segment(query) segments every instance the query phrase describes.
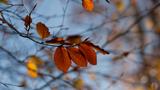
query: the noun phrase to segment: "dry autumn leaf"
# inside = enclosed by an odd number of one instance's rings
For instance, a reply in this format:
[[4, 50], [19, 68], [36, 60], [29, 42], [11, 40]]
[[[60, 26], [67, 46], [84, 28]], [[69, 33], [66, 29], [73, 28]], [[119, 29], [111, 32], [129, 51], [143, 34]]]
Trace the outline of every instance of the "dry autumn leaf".
[[47, 26], [41, 22], [38, 22], [36, 25], [37, 32], [42, 39], [47, 38], [50, 34], [49, 30]]
[[80, 67], [87, 67], [87, 61], [83, 55], [80, 51], [79, 48], [69, 47], [71, 48], [67, 48], [70, 56], [73, 62], [75, 63]]
[[82, 0], [82, 5], [85, 10], [89, 11], [93, 11], [94, 7], [94, 1], [92, 0]]
[[32, 22], [32, 20], [31, 16], [27, 15], [24, 19], [24, 23], [25, 27], [31, 26], [30, 25]]
[[50, 40], [47, 40], [46, 43], [53, 44], [63, 44], [64, 43], [64, 39], [59, 37], [55, 38], [54, 38]]
[[66, 48], [62, 46], [58, 47], [55, 51], [54, 56], [54, 60], [55, 64], [59, 70], [64, 71], [62, 72], [66, 73], [71, 65], [71, 61], [68, 53]]
[[97, 62], [96, 58], [97, 60], [96, 53], [92, 47], [84, 43], [80, 43], [82, 44], [79, 44], [79, 48], [80, 50], [83, 54], [90, 64], [95, 65], [97, 64]]
[[8, 4], [8, 0], [0, 0], [0, 3]]
[[115, 2], [115, 5], [118, 11], [121, 12], [125, 9], [125, 5], [124, 1], [118, 0]]
[[44, 62], [38, 57], [34, 55], [33, 55], [31, 56], [30, 56], [27, 62], [27, 66], [26, 64], [28, 70], [27, 71], [29, 76], [33, 78], [37, 78], [38, 76], [38, 68], [42, 66], [43, 66]]
[[91, 46], [98, 51], [103, 54], [109, 54], [109, 52], [99, 47], [100, 46], [95, 45], [92, 43], [88, 41], [83, 42], [87, 44], [87, 45]]
[[77, 44], [81, 42], [81, 36], [79, 35], [74, 35], [72, 36], [68, 36], [66, 40], [70, 43], [73, 44]]
[[84, 82], [82, 78], [77, 78], [79, 79], [74, 80], [73, 85], [76, 89], [77, 90], [83, 90]]

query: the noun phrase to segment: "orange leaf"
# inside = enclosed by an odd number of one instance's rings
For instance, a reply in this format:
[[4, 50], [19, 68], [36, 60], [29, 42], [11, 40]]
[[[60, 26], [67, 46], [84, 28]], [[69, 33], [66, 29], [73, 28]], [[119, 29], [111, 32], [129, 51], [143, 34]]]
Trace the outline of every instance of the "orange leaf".
[[58, 47], [55, 52], [54, 55], [54, 60], [55, 64], [59, 70], [64, 71], [62, 72], [66, 73], [71, 65], [71, 61], [69, 55], [67, 51], [67, 49], [62, 46], [60, 47]]
[[94, 3], [93, 0], [82, 0], [82, 5], [85, 10], [89, 11], [93, 11], [94, 7]]
[[103, 54], [109, 54], [109, 52], [99, 47], [100, 46], [95, 45], [92, 43], [88, 41], [83, 42], [87, 44], [87, 45], [91, 46], [98, 51]]
[[36, 25], [37, 32], [42, 39], [47, 38], [50, 34], [50, 33], [47, 26], [44, 24], [40, 22], [39, 21]]
[[31, 55], [28, 60], [28, 62], [31, 62], [35, 64], [39, 67], [42, 67], [44, 64], [45, 63], [41, 60], [42, 59], [34, 55]]
[[77, 44], [81, 42], [81, 36], [79, 35], [74, 35], [72, 36], [68, 36], [66, 40], [70, 43], [73, 44]]
[[96, 61], [97, 56], [96, 58], [96, 53], [91, 46], [88, 45], [84, 43], [81, 43], [79, 46], [80, 51], [84, 54], [85, 58], [87, 59], [90, 64], [95, 65], [97, 64], [97, 59]]
[[47, 40], [46, 43], [57, 44], [63, 44], [64, 43], [64, 39], [62, 38], [56, 37], [58, 38], [54, 38], [50, 40]]
[[39, 67], [35, 66], [37, 65], [31, 62], [28, 62], [27, 65], [28, 70], [27, 71], [28, 75], [33, 78], [37, 78], [38, 76], [38, 72], [37, 74], [38, 68]]
[[80, 67], [86, 67], [87, 65], [87, 61], [83, 55], [80, 51], [79, 48], [75, 48], [71, 47], [69, 48], [67, 48], [70, 56], [74, 63], [75, 63]]
[[32, 23], [32, 19], [31, 16], [29, 16], [27, 15], [24, 19], [24, 23], [25, 27], [31, 26], [29, 25]]

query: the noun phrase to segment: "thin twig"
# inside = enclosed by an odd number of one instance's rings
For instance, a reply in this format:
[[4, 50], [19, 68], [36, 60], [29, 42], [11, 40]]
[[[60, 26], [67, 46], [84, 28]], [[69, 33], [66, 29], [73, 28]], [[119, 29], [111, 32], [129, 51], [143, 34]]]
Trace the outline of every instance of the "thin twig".
[[135, 21], [135, 22], [128, 27], [124, 32], [118, 34], [114, 37], [108, 41], [104, 44], [101, 46], [104, 47], [117, 39], [125, 35], [130, 32], [130, 31], [133, 27], [139, 23], [141, 23], [139, 22], [145, 18], [145, 17], [149, 15], [154, 11], [160, 6], [160, 3], [159, 3], [153, 7], [149, 12], [141, 16], [136, 20]]

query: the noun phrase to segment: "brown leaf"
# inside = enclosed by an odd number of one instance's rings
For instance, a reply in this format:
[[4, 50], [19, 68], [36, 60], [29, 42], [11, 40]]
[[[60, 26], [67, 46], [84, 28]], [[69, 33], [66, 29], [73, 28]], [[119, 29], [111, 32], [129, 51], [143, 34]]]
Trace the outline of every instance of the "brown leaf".
[[84, 84], [84, 80], [81, 78], [77, 78], [79, 79], [74, 80], [73, 85], [76, 89], [77, 90], [83, 90]]
[[87, 44], [87, 45], [91, 46], [98, 51], [103, 54], [109, 54], [109, 52], [99, 47], [100, 46], [95, 45], [92, 43], [88, 41], [83, 42]]
[[31, 26], [30, 25], [32, 22], [32, 20], [31, 16], [27, 15], [24, 19], [24, 23], [25, 27]]
[[118, 11], [121, 12], [125, 9], [125, 5], [124, 1], [120, 0], [116, 0], [118, 1], [115, 1], [115, 5]]
[[47, 40], [46, 43], [55, 44], [63, 44], [64, 43], [64, 39], [62, 38], [56, 37], [58, 38], [54, 38], [50, 40]]
[[82, 44], [79, 44], [79, 48], [80, 50], [84, 55], [86, 59], [87, 59], [90, 64], [95, 65], [97, 64], [97, 62], [96, 58], [97, 60], [96, 53], [92, 47], [84, 43], [80, 43]]
[[74, 35], [72, 36], [68, 36], [66, 40], [70, 43], [73, 44], [79, 44], [81, 41], [81, 36], [79, 35]]
[[61, 46], [57, 48], [54, 54], [54, 60], [55, 64], [59, 70], [64, 71], [62, 72], [66, 73], [71, 65], [71, 61], [69, 55], [67, 51], [67, 49], [62, 46]]
[[87, 67], [87, 61], [83, 55], [80, 51], [79, 48], [75, 48], [72, 47], [68, 48], [67, 48], [70, 56], [73, 62], [75, 63], [80, 67]]
[[94, 1], [92, 0], [82, 0], [82, 5], [85, 10], [89, 11], [93, 11], [94, 7]]
[[40, 22], [39, 21], [36, 25], [37, 32], [42, 39], [47, 38], [50, 34], [50, 33], [47, 26], [44, 24]]
[[132, 6], [136, 6], [137, 4], [137, 0], [131, 0], [131, 4]]
[[8, 4], [8, 0], [0, 0], [0, 3]]

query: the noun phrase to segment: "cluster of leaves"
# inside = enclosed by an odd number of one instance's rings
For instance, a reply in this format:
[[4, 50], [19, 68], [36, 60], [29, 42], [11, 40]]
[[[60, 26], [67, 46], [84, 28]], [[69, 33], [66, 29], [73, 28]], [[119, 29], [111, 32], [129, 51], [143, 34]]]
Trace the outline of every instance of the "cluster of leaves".
[[103, 53], [104, 54], [109, 54], [108, 52], [103, 49], [102, 49], [99, 47], [90, 42], [85, 40], [86, 41], [80, 42], [81, 43], [74, 45], [76, 46], [69, 46], [67, 47], [61, 46], [57, 48], [54, 54], [54, 61], [57, 67], [64, 72], [64, 73], [68, 71], [68, 70], [71, 65], [71, 60], [76, 64], [77, 64], [78, 67], [87, 67], [88, 62], [93, 65], [96, 65], [97, 63], [96, 56], [96, 52], [93, 50], [95, 49]]
[[[79, 71], [77, 68], [86, 67], [90, 64], [96, 66], [97, 62], [96, 50], [103, 54], [108, 54], [108, 52], [97, 46], [87, 39], [84, 39], [79, 35], [63, 37], [59, 37], [53, 38], [50, 32], [48, 27], [42, 22], [38, 22], [32, 27], [36, 26], [35, 30], [37, 31], [37, 35], [39, 35], [40, 39], [37, 39], [31, 36], [32, 34], [30, 33], [32, 25], [32, 19], [31, 14], [33, 10], [27, 15], [23, 18], [25, 28], [27, 32], [23, 33], [19, 32], [18, 28], [14, 27], [10, 22], [3, 20], [3, 12], [2, 14], [2, 18], [0, 18], [1, 22], [6, 24], [17, 32], [21, 36], [29, 39], [40, 44], [45, 45], [54, 46], [50, 48], [43, 46], [37, 52], [43, 49], [44, 53], [42, 54], [48, 55], [46, 62], [40, 57], [33, 55], [28, 57], [27, 61], [24, 66], [26, 66], [28, 75], [33, 78], [42, 77], [46, 82], [45, 78], [48, 81], [41, 87], [46, 87], [51, 81], [48, 82], [49, 79], [43, 76], [52, 77], [52, 82], [54, 78], [55, 79], [62, 77], [66, 83], [70, 84], [78, 90], [82, 90], [88, 86], [85, 82], [86, 78], [80, 77], [82, 73], [86, 73], [92, 81], [96, 81], [98, 75], [103, 77], [105, 81], [109, 81], [113, 79], [115, 84], [120, 78], [122, 82], [128, 83], [134, 86], [134, 90], [159, 90], [159, 86], [158, 84], [160, 80], [160, 63], [159, 54], [153, 53], [159, 51], [159, 43], [157, 46], [153, 45], [153, 51], [146, 49], [146, 46], [152, 47], [152, 45], [158, 40], [151, 42], [152, 44], [144, 45], [149, 42], [148, 37], [149, 33], [153, 34], [158, 34], [152, 36], [160, 36], [160, 29], [158, 24], [155, 23], [159, 20], [156, 15], [157, 14], [149, 12], [152, 16], [145, 18], [145, 25], [142, 27], [146, 27], [148, 29], [141, 28], [143, 24], [137, 24], [145, 17], [149, 15], [148, 13], [144, 15], [137, 10], [137, 4], [138, 4], [137, 0], [130, 0], [131, 5], [128, 7], [125, 0], [112, 0], [118, 13], [117, 12], [111, 13], [111, 17], [107, 17], [103, 22], [104, 24], [97, 26], [91, 27], [92, 33], [96, 36], [98, 36], [100, 28], [106, 27], [106, 23], [108, 22], [108, 18], [112, 21], [109, 20], [109, 25], [112, 29], [110, 30], [106, 29], [107, 34], [111, 34], [106, 36], [107, 38], [104, 46], [108, 45], [108, 41], [109, 43], [114, 53], [115, 54], [111, 55], [112, 61], [117, 65], [120, 61], [121, 65], [125, 62], [125, 68], [127, 65], [127, 68], [117, 71], [119, 72], [123, 71], [123, 73], [117, 73], [116, 77], [112, 77], [113, 73], [111, 76], [106, 73], [103, 74], [99, 72], [92, 72], [88, 69], [87, 72]], [[95, 13], [103, 14], [97, 11], [102, 9], [101, 8], [97, 9], [98, 8], [93, 5], [97, 4], [101, 5], [98, 0], [82, 0], [82, 5], [85, 10], [91, 12], [94, 10]], [[118, 20], [125, 18], [132, 16], [134, 13], [133, 18], [125, 20], [125, 21], [132, 23], [131, 27], [129, 23], [126, 27], [130, 27], [126, 29], [120, 27], [122, 26], [116, 23], [122, 20]], [[54, 69], [47, 60], [52, 60], [57, 68], [64, 73], [58, 75], [58, 78], [53, 75], [58, 73], [51, 72], [55, 70]], [[131, 67], [136, 65], [134, 64], [130, 66], [130, 62], [138, 64], [136, 67], [139, 66], [143, 68], [137, 68], [139, 72], [131, 71], [135, 77], [133, 77], [127, 74]], [[76, 66], [70, 71], [76, 71], [77, 77], [73, 77], [68, 74], [66, 75], [65, 74], [72, 66], [73, 62]], [[8, 0], [0, 0], [0, 4], [13, 5], [8, 3]], [[23, 87], [27, 86], [27, 82], [25, 80], [18, 86]], [[136, 59], [137, 55], [142, 58], [142, 62], [138, 62], [133, 60]], [[4, 49], [5, 52], [18, 61], [13, 55], [15, 55]], [[122, 40], [118, 40], [111, 44], [111, 42], [123, 36]], [[52, 51], [53, 47], [55, 47], [54, 53]], [[63, 19], [66, 16], [64, 11]], [[5, 28], [3, 33], [7, 33]], [[149, 39], [153, 39], [153, 37], [149, 37]], [[141, 52], [137, 54], [137, 50]], [[93, 32], [93, 29], [98, 31]], [[153, 19], [156, 17], [157, 21]], [[133, 43], [138, 41], [140, 43]], [[76, 15], [82, 15], [76, 13]], [[137, 28], [133, 28], [134, 25]], [[127, 31], [123, 32], [123, 29]], [[46, 70], [48, 72], [42, 72]], [[127, 84], [125, 87], [128, 88]], [[109, 3], [108, 0], [105, 1]], [[37, 6], [35, 5], [33, 9]], [[64, 25], [60, 25], [60, 27]], [[158, 59], [154, 59], [158, 57]], [[53, 60], [51, 59], [53, 56]], [[85, 33], [87, 32], [88, 28]], [[131, 32], [128, 34], [126, 33]], [[65, 75], [64, 77], [61, 76]], [[122, 51], [127, 50], [128, 51]], [[92, 14], [87, 14], [90, 15]], [[140, 19], [139, 17], [140, 14]], [[102, 82], [97, 82], [100, 83]], [[127, 89], [130, 90], [132, 89]]]
[[[49, 40], [45, 40], [45, 43], [48, 44], [52, 45], [55, 44], [59, 44], [61, 45], [57, 47], [54, 54], [54, 60], [55, 64], [59, 70], [64, 71], [62, 72], [66, 73], [71, 65], [71, 60], [79, 67], [87, 67], [88, 62], [93, 65], [96, 65], [97, 63], [96, 57], [96, 53], [94, 49], [98, 50], [99, 51], [103, 54], [109, 54], [109, 52], [105, 51], [106, 50], [100, 48], [100, 47], [95, 45], [88, 40], [88, 38], [82, 41], [80, 35], [76, 35], [72, 36], [68, 36], [66, 39], [59, 37], [53, 38]], [[40, 22], [39, 21], [36, 25], [36, 30], [41, 39], [43, 40], [51, 35], [48, 28], [44, 23]], [[39, 68], [36, 66], [40, 64], [36, 64], [35, 61], [37, 62], [41, 61], [35, 57], [31, 57], [31, 59], [29, 59], [29, 63], [27, 64], [28, 68], [30, 68], [33, 70], [28, 70], [29, 75], [32, 77], [37, 77], [37, 69]], [[26, 28], [30, 27], [31, 23], [32, 23], [32, 19], [30, 15], [27, 15], [24, 19], [24, 24]]]

